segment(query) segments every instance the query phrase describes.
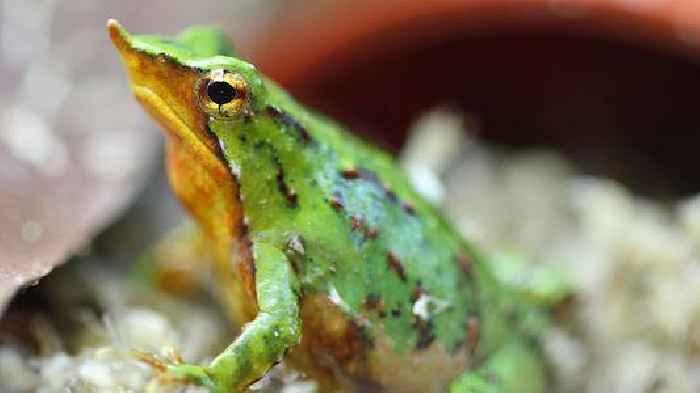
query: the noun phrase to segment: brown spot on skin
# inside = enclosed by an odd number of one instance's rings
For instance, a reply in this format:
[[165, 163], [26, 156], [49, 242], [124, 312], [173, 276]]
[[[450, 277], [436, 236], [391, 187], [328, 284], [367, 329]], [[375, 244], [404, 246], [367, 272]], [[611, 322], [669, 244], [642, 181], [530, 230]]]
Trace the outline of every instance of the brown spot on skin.
[[286, 184], [285, 179], [284, 171], [282, 167], [278, 161], [278, 170], [276, 175], [276, 179], [279, 191], [285, 196], [289, 205], [294, 208], [298, 206], [298, 198], [296, 193], [294, 189], [290, 187]]
[[310, 135], [304, 126], [299, 123], [296, 119], [292, 117], [289, 113], [282, 111], [276, 107], [268, 106], [266, 108], [266, 112], [269, 116], [278, 121], [282, 124], [297, 131], [298, 137], [303, 143], [308, 144], [312, 139]]
[[347, 180], [351, 180], [359, 178], [359, 172], [357, 169], [353, 168], [346, 168], [341, 171], [341, 176]]
[[415, 215], [415, 208], [410, 202], [402, 202], [394, 191], [388, 185], [383, 183], [379, 176], [374, 172], [365, 168], [359, 167], [361, 168], [348, 168], [341, 171], [341, 175], [346, 179], [361, 179], [372, 183], [384, 191], [385, 195], [390, 202], [395, 203], [400, 203], [403, 210], [410, 215]]
[[344, 207], [341, 197], [339, 194], [335, 194], [330, 197], [329, 202], [330, 206], [336, 210], [337, 211], [341, 211]]
[[407, 280], [407, 276], [404, 268], [397, 255], [390, 251], [387, 255], [387, 263], [390, 269], [394, 271], [398, 276], [401, 281], [406, 282]]
[[379, 233], [378, 229], [374, 228], [369, 228], [366, 232], [366, 236], [371, 239], [376, 239]]
[[435, 338], [434, 331], [433, 333], [434, 328], [432, 320], [427, 321], [417, 317], [413, 325], [417, 332], [418, 336], [416, 344], [416, 350], [423, 350], [427, 348], [434, 342]]
[[374, 228], [368, 228], [367, 224], [363, 218], [358, 215], [354, 215], [356, 216], [351, 217], [351, 226], [354, 231], [357, 231], [362, 233], [365, 239], [375, 239], [378, 235], [378, 230]]
[[394, 191], [386, 186], [384, 186], [384, 190], [387, 197], [392, 203], [397, 203], [398, 201], [398, 197]]
[[480, 325], [478, 317], [470, 317], [467, 322], [466, 338], [467, 340], [469, 353], [474, 354], [476, 351], [478, 346], [478, 342], [480, 334]]
[[356, 215], [351, 218], [351, 225], [353, 230], [358, 231], [364, 231], [364, 223], [361, 217]]
[[472, 266], [472, 260], [470, 256], [464, 253], [459, 253], [456, 257], [457, 262], [462, 272], [468, 275], [471, 274]]
[[381, 297], [377, 294], [369, 294], [366, 298], [364, 304], [364, 308], [370, 311], [381, 311], [384, 307], [384, 303]]
[[416, 211], [414, 206], [410, 203], [406, 202], [402, 202], [401, 206], [406, 213], [410, 215], [415, 215]]

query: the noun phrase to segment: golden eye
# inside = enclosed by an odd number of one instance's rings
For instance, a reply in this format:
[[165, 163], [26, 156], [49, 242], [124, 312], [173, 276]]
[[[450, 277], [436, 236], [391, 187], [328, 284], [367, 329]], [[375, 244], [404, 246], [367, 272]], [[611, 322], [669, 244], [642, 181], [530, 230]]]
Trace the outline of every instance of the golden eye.
[[225, 72], [222, 68], [217, 70], [213, 70], [199, 82], [198, 94], [201, 106], [203, 110], [211, 115], [228, 117], [237, 115], [245, 111], [248, 100], [248, 87], [246, 81], [238, 74]]

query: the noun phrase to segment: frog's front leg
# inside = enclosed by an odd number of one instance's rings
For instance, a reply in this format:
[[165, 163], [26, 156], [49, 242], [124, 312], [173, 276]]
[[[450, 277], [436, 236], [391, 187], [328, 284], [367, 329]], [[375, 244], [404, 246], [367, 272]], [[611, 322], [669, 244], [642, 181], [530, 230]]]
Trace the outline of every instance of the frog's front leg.
[[240, 391], [263, 376], [284, 354], [291, 347], [299, 343], [301, 335], [301, 326], [299, 314], [299, 290], [298, 281], [284, 253], [277, 247], [263, 243], [258, 243], [253, 246], [256, 268], [256, 286], [259, 311], [255, 319], [245, 326], [240, 336], [206, 367], [186, 364], [174, 364], [167, 367], [168, 374], [183, 382], [189, 382], [208, 387], [212, 392], [225, 393]]
[[470, 370], [457, 379], [450, 387], [449, 393], [544, 393], [546, 377], [538, 351], [525, 342], [513, 341], [494, 353], [482, 364], [475, 369]]

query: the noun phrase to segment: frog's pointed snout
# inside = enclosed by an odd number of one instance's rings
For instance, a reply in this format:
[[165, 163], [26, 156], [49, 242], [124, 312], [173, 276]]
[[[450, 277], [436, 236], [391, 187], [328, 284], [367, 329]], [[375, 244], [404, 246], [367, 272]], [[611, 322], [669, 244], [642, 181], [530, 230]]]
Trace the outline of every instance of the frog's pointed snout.
[[156, 45], [161, 39], [152, 36], [132, 35], [115, 19], [109, 19], [106, 25], [107, 31], [115, 47], [118, 51], [128, 77], [131, 90], [147, 112], [165, 129], [166, 135], [179, 144], [188, 146], [188, 154], [195, 154], [196, 159], [215, 163], [212, 165], [220, 165], [217, 150], [218, 143], [207, 129], [207, 115], [199, 108], [196, 88], [201, 77], [200, 70], [190, 67], [184, 67], [171, 56], [161, 56], [173, 48], [166, 46], [160, 47]]
[[111, 40], [120, 53], [129, 48], [130, 46], [129, 39], [129, 35], [125, 28], [115, 19], [109, 18], [106, 24], [107, 30]]

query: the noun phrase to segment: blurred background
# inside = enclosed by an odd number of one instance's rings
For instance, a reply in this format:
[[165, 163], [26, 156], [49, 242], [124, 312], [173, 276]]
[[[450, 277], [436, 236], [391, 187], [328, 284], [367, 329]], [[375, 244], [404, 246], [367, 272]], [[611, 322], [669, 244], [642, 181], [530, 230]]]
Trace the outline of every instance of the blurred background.
[[[0, 392], [141, 390], [151, 382], [150, 373], [127, 356], [125, 348], [179, 346], [189, 358], [206, 359], [235, 334], [208, 300], [184, 301], [134, 288], [124, 277], [135, 260], [155, 239], [186, 218], [169, 192], [162, 168], [161, 135], [131, 96], [118, 59], [103, 29], [107, 18], [116, 18], [134, 33], [174, 34], [190, 24], [218, 24], [232, 37], [241, 54], [307, 104], [342, 120], [356, 131], [396, 153], [420, 190], [449, 214], [463, 233], [488, 247], [512, 252], [570, 275], [578, 300], [543, 342], [553, 366], [554, 392], [692, 392], [700, 390], [700, 200], [700, 179], [694, 165], [699, 138], [700, 67], [700, 4], [693, 0], [509, 0], [271, 1], [186, 1], [0, 0], [0, 310], [7, 310], [0, 324]], [[258, 389], [313, 391], [313, 384], [281, 367]], [[66, 260], [71, 262], [38, 281]]]

